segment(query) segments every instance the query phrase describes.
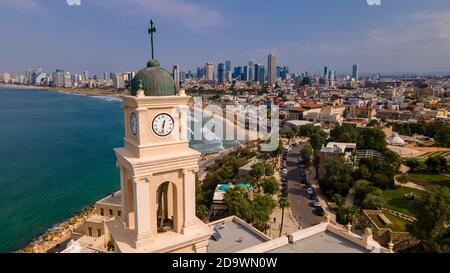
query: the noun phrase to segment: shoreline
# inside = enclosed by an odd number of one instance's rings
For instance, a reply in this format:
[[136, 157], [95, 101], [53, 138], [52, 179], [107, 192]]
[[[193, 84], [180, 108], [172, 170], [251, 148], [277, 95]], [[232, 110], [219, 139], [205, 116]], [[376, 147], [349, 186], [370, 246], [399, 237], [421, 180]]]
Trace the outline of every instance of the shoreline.
[[61, 244], [62, 244], [71, 238], [74, 232], [79, 229], [82, 228], [86, 220], [87, 219], [95, 214], [95, 210], [94, 205], [89, 205], [84, 209], [79, 212], [70, 218], [62, 222], [57, 223], [43, 232], [29, 243], [23, 247], [13, 251], [13, 253], [46, 253]]
[[8, 84], [0, 83], [0, 88], [6, 88], [22, 90], [36, 90], [48, 92], [63, 92], [73, 94], [91, 96], [115, 97], [119, 97], [125, 93], [117, 90], [107, 90], [95, 88], [91, 89], [83, 88], [75, 88], [53, 87], [44, 87], [40, 86], [28, 85]]

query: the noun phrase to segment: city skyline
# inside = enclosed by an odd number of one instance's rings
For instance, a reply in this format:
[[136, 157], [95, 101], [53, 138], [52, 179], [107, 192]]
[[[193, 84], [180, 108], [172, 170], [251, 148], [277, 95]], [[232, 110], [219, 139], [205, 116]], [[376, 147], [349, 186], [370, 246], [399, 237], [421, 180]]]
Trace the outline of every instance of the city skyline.
[[149, 38], [143, 25], [153, 18], [161, 32], [156, 33], [156, 57], [169, 72], [174, 64], [178, 64], [186, 71], [193, 71], [206, 62], [212, 62], [215, 66], [228, 60], [235, 66], [247, 64], [249, 60], [267, 66], [267, 53], [274, 52], [277, 56], [277, 64], [289, 66], [292, 72], [299, 73], [303, 72], [318, 73], [326, 66], [340, 74], [352, 75], [352, 64], [359, 64], [359, 74], [376, 73], [449, 73], [450, 67], [445, 60], [450, 59], [450, 53], [446, 49], [450, 44], [448, 29], [450, 14], [450, 3], [439, 2], [407, 1], [383, 2], [382, 6], [368, 6], [365, 0], [353, 0], [342, 3], [330, 3], [326, 1], [283, 1], [257, 5], [253, 3], [192, 1], [171, 0], [83, 1], [81, 6], [68, 6], [63, 0], [50, 4], [36, 0], [0, 1], [0, 29], [6, 38], [0, 47], [0, 72], [21, 73], [27, 68], [40, 67], [49, 72], [59, 69], [74, 72], [88, 70], [94, 75], [112, 71], [136, 71], [145, 66], [142, 60], [150, 58]]

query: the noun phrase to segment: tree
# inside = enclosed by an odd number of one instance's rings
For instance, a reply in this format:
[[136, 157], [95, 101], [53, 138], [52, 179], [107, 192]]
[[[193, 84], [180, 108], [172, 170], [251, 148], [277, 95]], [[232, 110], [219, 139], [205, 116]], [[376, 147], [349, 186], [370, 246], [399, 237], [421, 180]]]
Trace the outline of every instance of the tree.
[[250, 172], [251, 177], [253, 178], [259, 183], [261, 179], [265, 174], [266, 173], [265, 168], [265, 164], [263, 163], [257, 163], [252, 166]]
[[208, 207], [202, 204], [197, 204], [196, 207], [196, 216], [201, 219], [204, 219], [208, 214]]
[[228, 210], [228, 215], [235, 215], [239, 217], [247, 222], [251, 222], [252, 218], [252, 211], [251, 204], [248, 199], [246, 193], [244, 189], [239, 187], [235, 187], [226, 191], [224, 197], [224, 203]]
[[336, 205], [340, 205], [344, 202], [344, 198], [339, 194], [335, 194], [331, 197], [331, 201], [335, 203]]
[[289, 207], [289, 200], [288, 202], [287, 198], [281, 198], [279, 202], [279, 205], [282, 209], [282, 216], [280, 228], [279, 237], [281, 237], [282, 233], [282, 231], [284, 223], [284, 211], [286, 207]]
[[425, 163], [427, 166], [429, 171], [433, 173], [438, 173], [440, 171], [441, 165], [441, 160], [437, 157], [429, 157], [425, 162]]
[[373, 186], [371, 182], [364, 180], [360, 180], [355, 183], [353, 190], [354, 188], [354, 201], [355, 205], [359, 205], [358, 206], [362, 204], [367, 195], [375, 191], [377, 188]]
[[387, 144], [386, 137], [384, 133], [380, 128], [374, 127], [372, 128], [364, 128], [358, 129], [359, 135], [359, 136], [357, 144], [358, 149], [368, 149], [375, 150], [380, 152], [384, 152], [386, 149]]
[[329, 199], [335, 194], [339, 194], [343, 197], [347, 196], [349, 190], [352, 186], [353, 179], [352, 175], [353, 169], [350, 165], [346, 164], [341, 160], [332, 160], [328, 162], [325, 168], [326, 169], [325, 176], [319, 182], [320, 186], [322, 190]]
[[369, 179], [371, 175], [367, 166], [363, 165], [361, 165], [356, 171], [355, 169], [353, 176], [355, 180], [365, 180]]
[[380, 196], [379, 192], [375, 191], [375, 192], [367, 194], [365, 198], [362, 203], [362, 208], [365, 209], [373, 209], [371, 210], [379, 209], [383, 208], [386, 204], [386, 202], [384, 198], [382, 197], [382, 193]]
[[251, 206], [253, 214], [252, 221], [257, 228], [262, 231], [265, 231], [267, 224], [267, 223], [270, 219], [273, 210], [276, 206], [276, 202], [273, 199], [271, 195], [257, 195], [254, 199]]
[[416, 215], [417, 221], [407, 226], [407, 230], [418, 239], [422, 241], [428, 251], [443, 253], [450, 253], [450, 189], [443, 187], [434, 187], [416, 202]]
[[327, 133], [321, 130], [314, 133], [310, 136], [310, 143], [315, 152], [318, 153], [322, 147], [326, 142], [328, 135]]
[[279, 192], [279, 185], [276, 179], [272, 176], [272, 177], [265, 178], [263, 181], [262, 186], [265, 194], [269, 194], [271, 195], [275, 194]]
[[421, 168], [425, 166], [422, 163], [422, 162], [415, 158], [411, 158], [411, 159], [406, 160], [405, 164], [409, 167], [411, 172], [416, 172], [421, 169]]
[[293, 126], [291, 129], [292, 133], [293, 131], [294, 137], [298, 136], [299, 131], [299, 127], [297, 126]]
[[310, 165], [312, 158], [313, 154], [313, 150], [312, 146], [308, 143], [307, 143], [300, 152], [300, 155], [303, 160], [304, 163], [308, 166]]
[[381, 173], [374, 173], [370, 179], [376, 187], [384, 190], [391, 189], [393, 189], [395, 186], [395, 182], [393, 179], [393, 178], [394, 177], [390, 178], [385, 174]]
[[359, 138], [359, 134], [357, 130], [354, 126], [347, 124], [345, 124], [341, 126], [338, 126], [332, 130], [331, 129], [330, 135], [330, 139], [335, 142], [356, 143], [357, 143]]
[[286, 137], [287, 137], [289, 141], [288, 144], [290, 144], [292, 140], [295, 136], [295, 133], [291, 130], [286, 133]]
[[360, 209], [358, 208], [359, 207], [342, 205], [338, 207], [336, 215], [336, 220], [339, 224], [346, 225], [350, 223], [350, 224], [354, 224], [356, 218], [359, 213]]
[[450, 147], [450, 126], [446, 125], [443, 125], [442, 127], [441, 125], [434, 136], [435, 142], [437, 146], [446, 147]]
[[265, 176], [273, 176], [274, 174], [274, 169], [272, 165], [267, 163], [265, 165]]

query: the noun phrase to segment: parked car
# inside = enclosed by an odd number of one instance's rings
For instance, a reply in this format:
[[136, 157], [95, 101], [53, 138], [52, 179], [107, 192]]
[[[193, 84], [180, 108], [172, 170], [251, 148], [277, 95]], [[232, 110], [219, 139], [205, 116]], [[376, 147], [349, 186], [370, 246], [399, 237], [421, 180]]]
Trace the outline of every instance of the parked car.
[[324, 216], [325, 214], [325, 212], [323, 208], [321, 207], [316, 207], [314, 210], [314, 211], [316, 214], [316, 215], [320, 216]]
[[307, 188], [306, 192], [307, 192], [308, 195], [313, 195], [314, 193], [313, 189], [311, 188]]
[[313, 204], [314, 207], [321, 207], [321, 203], [317, 201], [314, 199]]
[[287, 175], [288, 173], [287, 169], [283, 168], [285, 169], [282, 169], [282, 173], [283, 175]]

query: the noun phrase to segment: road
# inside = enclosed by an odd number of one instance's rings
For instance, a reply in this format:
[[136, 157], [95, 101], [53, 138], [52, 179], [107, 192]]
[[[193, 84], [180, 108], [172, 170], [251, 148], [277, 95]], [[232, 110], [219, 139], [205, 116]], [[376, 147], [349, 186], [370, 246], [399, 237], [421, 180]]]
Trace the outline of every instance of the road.
[[316, 225], [322, 222], [323, 218], [313, 213], [314, 209], [308, 196], [306, 192], [306, 188], [304, 184], [299, 183], [300, 178], [300, 174], [298, 168], [299, 160], [298, 162], [299, 152], [304, 144], [293, 147], [287, 158], [288, 182], [288, 198], [292, 214], [298, 222], [300, 217], [300, 224], [302, 228], [305, 228]]

